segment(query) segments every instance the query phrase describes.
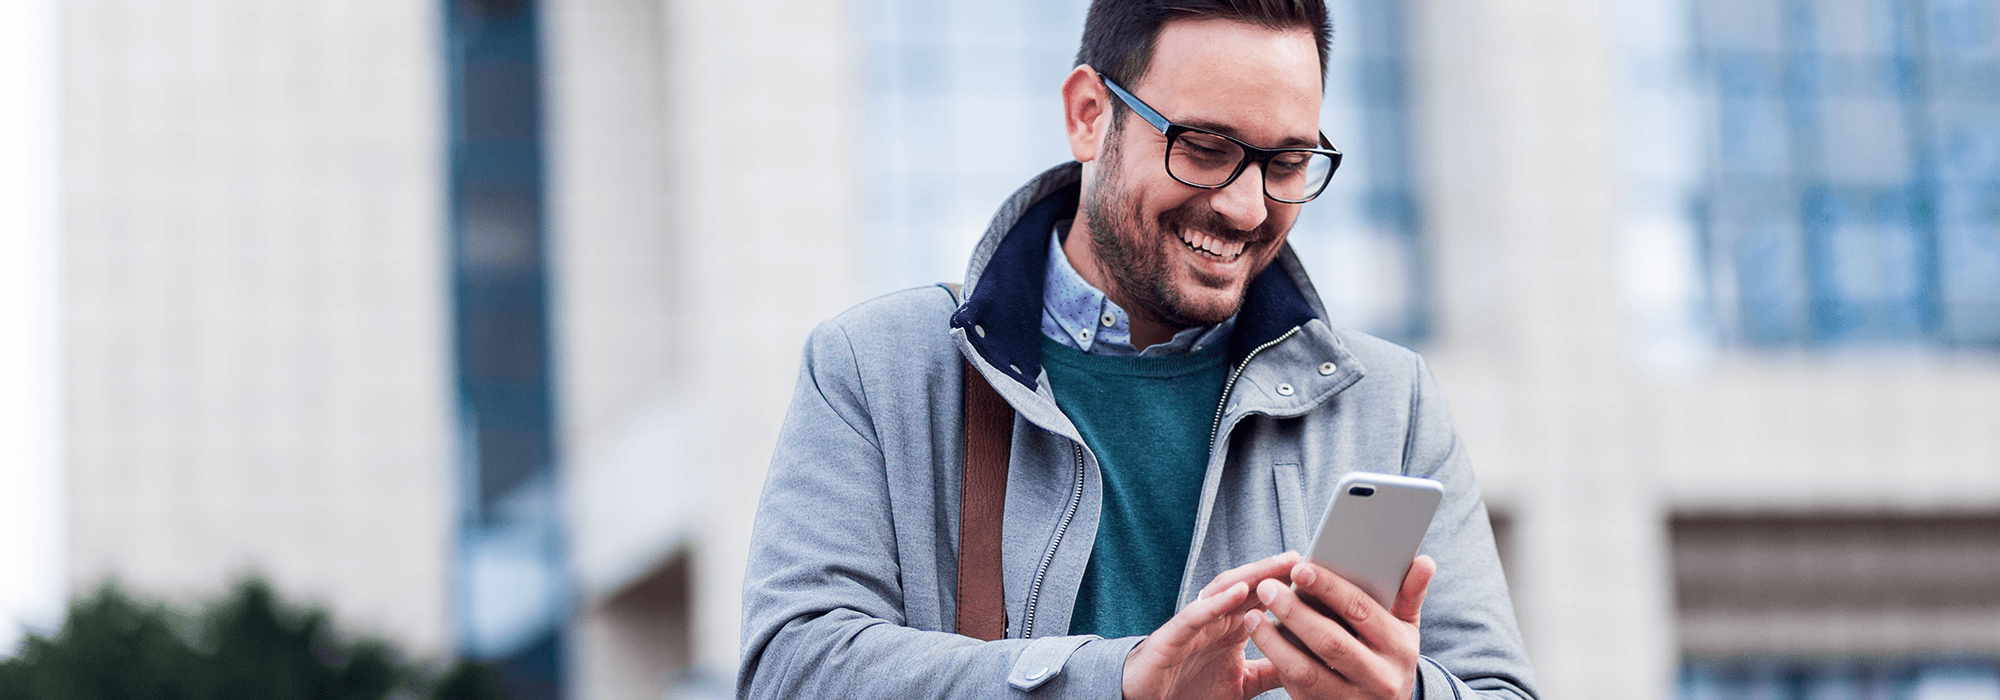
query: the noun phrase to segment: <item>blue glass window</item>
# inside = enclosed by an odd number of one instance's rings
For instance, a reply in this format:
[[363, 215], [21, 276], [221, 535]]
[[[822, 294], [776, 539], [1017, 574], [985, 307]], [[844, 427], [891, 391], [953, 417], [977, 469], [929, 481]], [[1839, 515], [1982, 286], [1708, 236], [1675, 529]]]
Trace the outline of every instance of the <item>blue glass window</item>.
[[1721, 326], [1732, 341], [1755, 346], [1922, 344], [1949, 346], [2000, 346], [2000, 41], [1996, 41], [1995, 4], [1989, 0], [1695, 0], [1702, 69], [1712, 91], [1714, 126], [1711, 179], [1701, 212]]
[[862, 29], [866, 43], [866, 117], [856, 138], [866, 157], [861, 161], [871, 188], [865, 220], [866, 280], [871, 294], [962, 278], [970, 252], [996, 209], [1013, 190], [1044, 169], [1069, 160], [1058, 90], [1073, 61], [1088, 3], [1077, 0], [1028, 0], [1021, 2], [981, 2], [974, 0], [864, 0]]
[[1321, 120], [1322, 130], [1345, 156], [1326, 193], [1305, 207], [1289, 238], [1322, 296], [1332, 321], [1404, 343], [1421, 341], [1429, 331], [1429, 298], [1420, 235], [1422, 224], [1412, 162], [1409, 127], [1409, 66], [1404, 3], [1393, 0], [1329, 0], [1335, 31]]
[[1679, 700], [1993, 700], [2000, 697], [2000, 663], [1993, 659], [1940, 657], [1896, 659], [1862, 658], [1746, 659], [1691, 659], [1682, 665]]
[[544, 220], [542, 117], [536, 5], [530, 0], [446, 0], [450, 164], [449, 179], [454, 351], [458, 394], [459, 516], [453, 590], [462, 648], [468, 655], [494, 662], [512, 698], [532, 700], [559, 698], [567, 591], [554, 483], [557, 453], [553, 427], [547, 256]]

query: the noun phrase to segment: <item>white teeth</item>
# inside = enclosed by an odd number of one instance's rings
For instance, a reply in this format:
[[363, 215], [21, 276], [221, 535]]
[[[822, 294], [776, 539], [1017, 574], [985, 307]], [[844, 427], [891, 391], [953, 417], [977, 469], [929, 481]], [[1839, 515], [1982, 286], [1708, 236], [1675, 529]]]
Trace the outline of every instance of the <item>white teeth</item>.
[[1184, 230], [1181, 237], [1184, 243], [1190, 247], [1227, 260], [1232, 260], [1241, 254], [1247, 244], [1241, 241], [1224, 241], [1208, 235], [1190, 230]]

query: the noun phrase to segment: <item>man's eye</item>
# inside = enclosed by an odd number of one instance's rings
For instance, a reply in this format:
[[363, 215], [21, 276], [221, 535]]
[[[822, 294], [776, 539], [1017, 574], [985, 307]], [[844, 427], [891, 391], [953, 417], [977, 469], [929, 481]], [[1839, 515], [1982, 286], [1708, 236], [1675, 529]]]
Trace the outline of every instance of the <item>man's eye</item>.
[[1185, 135], [1176, 142], [1188, 156], [1227, 158], [1233, 156], [1237, 151], [1233, 144], [1225, 140], [1205, 134], [1194, 133]]
[[1182, 143], [1184, 153], [1191, 157], [1205, 159], [1218, 159], [1225, 153], [1222, 149], [1212, 147], [1191, 141]]
[[1271, 161], [1271, 169], [1275, 172], [1294, 173], [1303, 171], [1309, 160], [1309, 155], [1301, 153], [1286, 153], [1274, 157]]

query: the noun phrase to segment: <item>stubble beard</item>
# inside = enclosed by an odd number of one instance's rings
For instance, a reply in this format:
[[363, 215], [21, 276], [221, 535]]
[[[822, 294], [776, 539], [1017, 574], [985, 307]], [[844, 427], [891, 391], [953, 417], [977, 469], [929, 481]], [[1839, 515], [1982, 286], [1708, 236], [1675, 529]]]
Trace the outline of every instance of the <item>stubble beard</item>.
[[[1095, 179], [1082, 207], [1098, 261], [1132, 307], [1126, 311], [1144, 314], [1160, 323], [1179, 329], [1217, 324], [1237, 313], [1249, 280], [1260, 274], [1276, 255], [1263, 247], [1277, 236], [1276, 225], [1268, 218], [1258, 228], [1244, 232], [1230, 227], [1223, 218], [1196, 199], [1156, 215], [1152, 228], [1144, 225], [1136, 199], [1128, 194], [1122, 174], [1118, 128], [1107, 135], [1108, 147], [1100, 159]], [[1243, 255], [1262, 255], [1234, 297], [1223, 304], [1198, 304], [1187, 298], [1175, 284], [1170, 267], [1175, 250], [1169, 246], [1183, 246], [1178, 232], [1190, 228], [1230, 240], [1248, 241]]]

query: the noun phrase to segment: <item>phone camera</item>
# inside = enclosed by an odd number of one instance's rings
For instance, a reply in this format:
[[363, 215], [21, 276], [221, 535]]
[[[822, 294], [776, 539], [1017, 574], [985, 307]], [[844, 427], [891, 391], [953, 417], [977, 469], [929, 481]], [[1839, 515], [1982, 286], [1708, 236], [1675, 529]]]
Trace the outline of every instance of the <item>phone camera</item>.
[[1375, 488], [1371, 486], [1358, 485], [1350, 487], [1348, 493], [1353, 496], [1362, 497], [1372, 496], [1375, 492]]

